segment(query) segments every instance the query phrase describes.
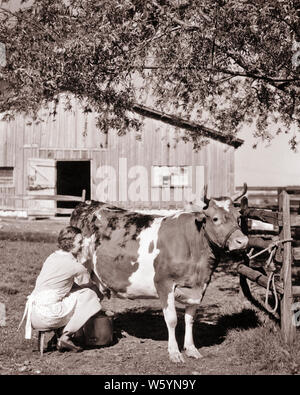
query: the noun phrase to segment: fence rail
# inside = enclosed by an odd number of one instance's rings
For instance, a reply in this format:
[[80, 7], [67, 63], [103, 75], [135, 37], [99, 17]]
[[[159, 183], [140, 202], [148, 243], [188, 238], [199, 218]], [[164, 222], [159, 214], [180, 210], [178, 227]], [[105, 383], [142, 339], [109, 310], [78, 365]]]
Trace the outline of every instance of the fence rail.
[[0, 198], [8, 198], [16, 200], [18, 199], [23, 200], [44, 200], [65, 201], [76, 201], [81, 202], [83, 198], [81, 197], [83, 196], [62, 195], [13, 195], [6, 195], [0, 194]]
[[[300, 186], [288, 186], [284, 187], [280, 186], [269, 187], [259, 186], [249, 186], [247, 194], [250, 206], [256, 208], [263, 209], [267, 209], [275, 211], [279, 211], [279, 197], [280, 193], [284, 190], [289, 194], [290, 200], [290, 208], [291, 212], [300, 212]], [[239, 191], [243, 190], [243, 186], [239, 186], [235, 189]]]
[[[83, 190], [81, 196], [65, 195], [46, 195], [38, 194], [22, 195], [18, 195], [0, 194], [0, 199], [4, 199], [21, 200], [22, 202], [29, 201], [51, 201], [58, 202], [56, 201], [65, 202], [81, 202], [85, 201], [86, 197], [86, 190]], [[44, 216], [42, 215], [54, 216], [57, 214], [70, 215], [73, 210], [72, 208], [44, 207], [30, 208], [26, 207], [18, 208], [5, 205], [0, 205], [0, 210], [11, 211], [22, 211], [27, 212], [27, 216]]]

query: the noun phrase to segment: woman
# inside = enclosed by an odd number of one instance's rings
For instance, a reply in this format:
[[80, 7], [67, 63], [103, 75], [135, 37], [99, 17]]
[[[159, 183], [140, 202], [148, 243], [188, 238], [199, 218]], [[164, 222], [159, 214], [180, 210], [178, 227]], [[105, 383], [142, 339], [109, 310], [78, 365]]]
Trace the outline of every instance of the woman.
[[76, 332], [94, 315], [101, 309], [101, 305], [97, 295], [93, 290], [88, 288], [93, 286], [90, 280], [90, 275], [86, 268], [76, 259], [82, 248], [82, 236], [79, 228], [68, 226], [61, 230], [58, 237], [58, 245], [59, 249], [50, 255], [46, 260], [36, 281], [35, 287], [32, 293], [28, 298], [23, 318], [27, 315], [25, 334], [26, 340], [31, 338], [32, 328], [37, 329], [53, 329], [64, 327], [63, 332], [58, 342], [58, 350], [81, 351], [81, 348], [75, 345], [72, 340], [72, 336]]

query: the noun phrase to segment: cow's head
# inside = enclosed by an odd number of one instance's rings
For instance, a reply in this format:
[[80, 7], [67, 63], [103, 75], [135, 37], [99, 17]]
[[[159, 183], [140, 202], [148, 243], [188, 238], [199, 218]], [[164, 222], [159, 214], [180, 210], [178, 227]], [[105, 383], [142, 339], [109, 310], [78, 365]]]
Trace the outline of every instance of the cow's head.
[[201, 212], [201, 217], [202, 225], [206, 237], [211, 244], [225, 250], [233, 251], [236, 250], [242, 250], [246, 248], [248, 243], [248, 237], [242, 233], [240, 226], [240, 219], [241, 215], [239, 210], [235, 208], [233, 202], [237, 200], [245, 194], [247, 190], [247, 185], [245, 184], [242, 192], [231, 197], [232, 198], [207, 199], [205, 192], [204, 201], [206, 205]]

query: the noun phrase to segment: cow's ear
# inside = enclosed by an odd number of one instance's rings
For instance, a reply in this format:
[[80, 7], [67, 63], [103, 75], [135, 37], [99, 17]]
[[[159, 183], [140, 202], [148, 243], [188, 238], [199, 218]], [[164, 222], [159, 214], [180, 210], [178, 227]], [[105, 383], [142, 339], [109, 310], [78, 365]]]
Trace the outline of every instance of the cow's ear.
[[203, 211], [198, 213], [197, 214], [195, 220], [196, 228], [197, 226], [198, 231], [200, 231], [202, 227], [206, 220], [206, 217], [204, 212]]
[[200, 212], [204, 209], [203, 208], [205, 205], [206, 204], [201, 201], [186, 201], [185, 199], [184, 210], [184, 211], [189, 212]]
[[248, 199], [245, 195], [241, 200], [240, 207], [240, 211], [243, 216], [244, 213], [245, 215], [248, 208]]

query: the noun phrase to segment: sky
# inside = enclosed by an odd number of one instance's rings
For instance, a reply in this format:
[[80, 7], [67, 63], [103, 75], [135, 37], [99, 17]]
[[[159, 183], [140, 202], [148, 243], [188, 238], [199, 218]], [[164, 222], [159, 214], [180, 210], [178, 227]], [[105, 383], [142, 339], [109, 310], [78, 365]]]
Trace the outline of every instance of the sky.
[[289, 148], [288, 141], [291, 137], [291, 134], [281, 134], [275, 137], [270, 144], [265, 143], [260, 143], [256, 149], [252, 149], [252, 144], [256, 141], [252, 136], [252, 132], [249, 128], [245, 127], [237, 137], [244, 139], [244, 144], [235, 151], [235, 186], [241, 186], [245, 182], [250, 186], [300, 186], [300, 145], [296, 153]]

